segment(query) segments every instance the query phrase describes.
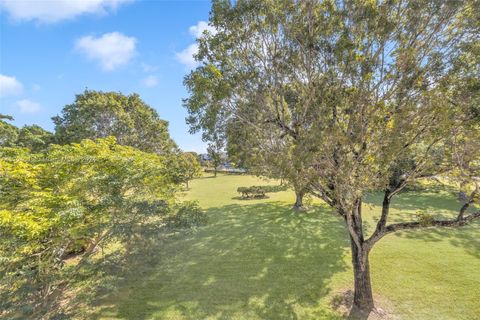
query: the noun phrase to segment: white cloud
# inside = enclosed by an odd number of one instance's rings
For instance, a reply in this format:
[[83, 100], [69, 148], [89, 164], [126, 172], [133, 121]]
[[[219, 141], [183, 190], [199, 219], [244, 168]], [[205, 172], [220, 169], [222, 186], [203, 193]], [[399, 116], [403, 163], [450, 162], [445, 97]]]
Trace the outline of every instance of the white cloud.
[[191, 26], [189, 29], [189, 33], [196, 38], [200, 38], [203, 34], [203, 33], [206, 29], [209, 33], [214, 34], [216, 33], [216, 29], [213, 27], [208, 25], [208, 23], [204, 21], [200, 21], [196, 24], [198, 25]]
[[192, 69], [198, 66], [199, 62], [195, 60], [194, 56], [198, 53], [198, 51], [199, 47], [197, 43], [194, 43], [190, 45], [185, 49], [180, 52], [176, 52], [176, 59], [187, 67]]
[[107, 33], [97, 38], [92, 36], [86, 36], [77, 40], [76, 45], [76, 49], [86, 55], [89, 60], [97, 61], [104, 70], [110, 71], [115, 69], [120, 66], [127, 64], [134, 56], [136, 53], [136, 39], [133, 37], [129, 37], [117, 32], [110, 33]]
[[35, 113], [39, 111], [41, 107], [40, 108], [40, 104], [37, 103], [27, 99], [25, 99], [17, 101], [17, 105], [22, 113]]
[[0, 97], [2, 97], [20, 94], [23, 90], [23, 85], [14, 77], [12, 77], [0, 74]]
[[151, 75], [147, 77], [141, 82], [146, 86], [149, 87], [153, 87], [157, 85], [158, 83], [158, 78], [155, 76]]
[[52, 23], [74, 18], [83, 14], [107, 14], [112, 11], [116, 10], [119, 6], [133, 0], [0, 0], [0, 8], [4, 9], [14, 20], [23, 21], [37, 21], [43, 23]]
[[[192, 69], [200, 65], [199, 61], [196, 61], [194, 57], [198, 52], [199, 46], [197, 43], [193, 43], [186, 48], [180, 52], [176, 52], [176, 58], [180, 63], [184, 64], [187, 68]], [[213, 35], [217, 32], [215, 28], [209, 25], [204, 21], [199, 21], [197, 24], [189, 27], [189, 33], [196, 39], [200, 38], [204, 33], [206, 31]]]
[[148, 65], [150, 64], [144, 63], [142, 61], [141, 65], [143, 72], [149, 73], [150, 72], [154, 72], [158, 70], [158, 66]]

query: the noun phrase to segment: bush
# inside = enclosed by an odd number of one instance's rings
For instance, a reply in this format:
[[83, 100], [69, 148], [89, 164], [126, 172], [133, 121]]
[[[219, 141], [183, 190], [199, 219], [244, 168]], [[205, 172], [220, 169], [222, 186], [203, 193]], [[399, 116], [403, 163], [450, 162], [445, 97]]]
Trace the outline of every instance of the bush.
[[258, 186], [252, 186], [250, 187], [239, 187], [237, 190], [237, 192], [241, 193], [243, 198], [264, 198], [266, 193], [264, 189], [262, 187]]
[[166, 223], [168, 227], [173, 228], [188, 228], [201, 226], [206, 224], [207, 220], [206, 213], [202, 211], [197, 201], [188, 201], [180, 204], [174, 209], [174, 213], [166, 218]]
[[241, 187], [237, 188], [237, 192], [241, 193], [243, 198], [264, 198], [266, 193], [269, 193], [283, 191], [287, 189], [287, 187], [285, 186], [251, 186], [249, 187]]

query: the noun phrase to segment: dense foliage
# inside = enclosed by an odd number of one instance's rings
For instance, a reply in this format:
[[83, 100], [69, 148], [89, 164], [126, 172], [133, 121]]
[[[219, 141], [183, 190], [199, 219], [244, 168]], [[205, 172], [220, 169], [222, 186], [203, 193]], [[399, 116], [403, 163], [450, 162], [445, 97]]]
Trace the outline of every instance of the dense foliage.
[[11, 289], [21, 289], [28, 295], [34, 294], [35, 301], [44, 301], [51, 293], [61, 278], [59, 274], [65, 259], [69, 254], [82, 253], [85, 258], [99, 245], [119, 237], [131, 228], [133, 224], [150, 215], [163, 215], [174, 201], [174, 193], [177, 186], [168, 176], [165, 158], [157, 154], [145, 153], [129, 147], [118, 145], [113, 138], [95, 141], [85, 140], [78, 144], [61, 146], [52, 145], [48, 151], [42, 154], [32, 154], [27, 149], [11, 148], [0, 148], [0, 228], [1, 232], [0, 261], [2, 280], [10, 283]]
[[29, 125], [18, 128], [4, 120], [12, 120], [14, 118], [0, 114], [0, 146], [7, 147], [19, 146], [22, 147], [27, 148], [35, 152], [41, 151], [47, 148], [48, 145], [53, 142], [53, 134], [36, 125]]
[[202, 168], [196, 154], [191, 152], [182, 152], [169, 157], [170, 161], [170, 173], [174, 176], [174, 180], [178, 183], [185, 183], [187, 190], [189, 186], [189, 181], [200, 176], [202, 172]]
[[59, 290], [68, 284], [67, 272], [64, 266], [68, 257], [77, 256], [81, 258], [78, 266], [99, 248], [115, 241], [124, 241], [135, 232], [136, 226], [153, 219], [157, 224], [179, 227], [197, 226], [205, 223], [206, 217], [195, 203], [178, 204], [174, 194], [179, 190], [178, 175], [188, 176], [184, 171], [192, 171], [190, 162], [174, 169], [169, 165], [177, 159], [177, 155], [163, 155], [143, 152], [134, 148], [117, 144], [113, 136], [105, 139], [85, 140], [78, 144], [52, 145], [43, 153], [33, 153], [28, 148], [10, 147], [0, 147], [0, 287], [10, 289], [2, 292], [1, 307], [6, 310], [21, 306], [26, 314], [40, 311]]
[[239, 187], [237, 188], [237, 192], [241, 193], [243, 198], [264, 198], [266, 193], [270, 193], [282, 191], [286, 190], [286, 186], [282, 185], [278, 186], [272, 186], [269, 185], [265, 186], [257, 186], [243, 187]]
[[145, 152], [166, 153], [171, 152], [177, 148], [168, 131], [168, 123], [160, 118], [155, 110], [142, 101], [138, 94], [125, 95], [115, 92], [106, 92], [87, 90], [77, 95], [74, 103], [64, 106], [61, 115], [52, 118], [55, 125], [55, 136], [57, 143], [64, 144], [68, 143], [79, 142], [84, 139], [90, 139], [105, 138], [109, 136], [114, 136], [119, 144], [134, 147]]

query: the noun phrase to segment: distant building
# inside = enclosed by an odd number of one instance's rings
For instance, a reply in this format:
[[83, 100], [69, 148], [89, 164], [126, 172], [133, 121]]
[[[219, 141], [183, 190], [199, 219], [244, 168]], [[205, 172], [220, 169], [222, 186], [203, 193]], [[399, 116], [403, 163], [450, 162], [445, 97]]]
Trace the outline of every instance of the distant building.
[[[218, 166], [217, 170], [220, 172], [241, 173], [245, 173], [246, 171], [245, 169], [241, 168], [236, 168], [228, 161], [228, 157], [226, 153], [222, 153], [222, 159], [224, 159], [224, 161]], [[199, 154], [199, 160], [201, 164], [201, 165], [205, 166], [209, 165], [209, 162], [213, 159], [206, 153], [202, 154]]]

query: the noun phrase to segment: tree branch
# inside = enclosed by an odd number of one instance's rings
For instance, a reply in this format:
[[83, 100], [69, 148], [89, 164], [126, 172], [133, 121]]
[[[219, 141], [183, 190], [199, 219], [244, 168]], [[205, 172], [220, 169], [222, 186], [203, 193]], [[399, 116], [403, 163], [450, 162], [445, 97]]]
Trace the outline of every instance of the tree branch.
[[[480, 210], [465, 217], [461, 218], [457, 217], [456, 219], [450, 220], [439, 220], [435, 219], [425, 224], [418, 221], [407, 222], [391, 224], [385, 227], [382, 232], [372, 235], [367, 241], [369, 247], [371, 248], [375, 243], [386, 235], [392, 233], [399, 231], [406, 230], [410, 230], [421, 229], [431, 227], [456, 227], [465, 225], [474, 220], [480, 218]], [[463, 205], [462, 209], [465, 207]]]
[[423, 228], [432, 226], [443, 227], [453, 227], [460, 226], [464, 225], [473, 220], [480, 218], [480, 211], [471, 214], [465, 217], [460, 219], [448, 220], [434, 220], [425, 225], [424, 225], [419, 222], [413, 222], [397, 223], [389, 225], [385, 228], [385, 234], [403, 230], [409, 230]]

